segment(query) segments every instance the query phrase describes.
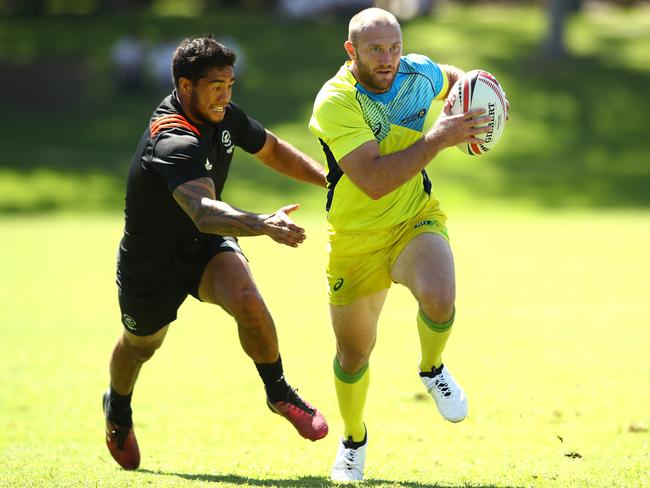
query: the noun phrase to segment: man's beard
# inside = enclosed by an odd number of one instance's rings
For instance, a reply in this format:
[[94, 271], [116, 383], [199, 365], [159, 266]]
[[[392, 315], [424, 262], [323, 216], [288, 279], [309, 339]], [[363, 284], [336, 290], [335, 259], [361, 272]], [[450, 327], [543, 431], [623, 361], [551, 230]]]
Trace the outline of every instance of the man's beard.
[[364, 85], [372, 90], [379, 92], [383, 92], [387, 91], [391, 87], [395, 77], [394, 72], [392, 78], [385, 86], [379, 85], [374, 81], [372, 72], [367, 67], [364, 63], [360, 62], [358, 55], [357, 54], [356, 64], [358, 73], [360, 80]]
[[195, 91], [192, 91], [189, 102], [189, 108], [192, 114], [198, 123], [203, 124], [209, 124], [213, 122], [202, 115], [199, 103], [198, 98]]

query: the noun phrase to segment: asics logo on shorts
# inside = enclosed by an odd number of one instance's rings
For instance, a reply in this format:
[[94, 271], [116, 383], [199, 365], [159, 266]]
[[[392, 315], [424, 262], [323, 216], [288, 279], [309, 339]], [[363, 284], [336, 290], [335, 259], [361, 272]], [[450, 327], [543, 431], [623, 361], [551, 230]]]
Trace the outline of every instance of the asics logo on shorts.
[[433, 225], [433, 221], [429, 220], [425, 220], [415, 224], [414, 229], [416, 229], [424, 225]]
[[334, 284], [332, 288], [333, 288], [333, 291], [337, 291], [343, 286], [344, 280], [343, 278], [339, 278]]

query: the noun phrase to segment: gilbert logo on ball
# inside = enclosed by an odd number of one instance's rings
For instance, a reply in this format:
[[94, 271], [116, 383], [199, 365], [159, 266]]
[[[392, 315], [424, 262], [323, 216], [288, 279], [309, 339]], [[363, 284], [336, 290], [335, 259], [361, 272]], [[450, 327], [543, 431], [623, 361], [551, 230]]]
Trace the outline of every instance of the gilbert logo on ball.
[[463, 152], [470, 155], [480, 155], [494, 148], [501, 136], [505, 127], [507, 111], [506, 95], [496, 78], [491, 74], [483, 70], [473, 70], [468, 72], [454, 84], [450, 92], [450, 96], [455, 96], [454, 102], [451, 109], [452, 114], [460, 114], [476, 108], [484, 108], [487, 114], [491, 116], [491, 121], [487, 124], [490, 128], [487, 133], [476, 136], [485, 141], [480, 144], [473, 144], [463, 143], [456, 146]]

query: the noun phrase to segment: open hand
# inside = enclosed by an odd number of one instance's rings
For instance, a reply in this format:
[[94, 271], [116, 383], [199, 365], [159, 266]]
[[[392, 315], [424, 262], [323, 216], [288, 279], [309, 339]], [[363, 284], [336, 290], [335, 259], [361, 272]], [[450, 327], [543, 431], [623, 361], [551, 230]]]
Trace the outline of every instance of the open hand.
[[304, 241], [306, 237], [305, 230], [294, 223], [288, 216], [288, 214], [298, 209], [300, 204], [292, 204], [283, 207], [278, 210], [264, 219], [263, 226], [263, 233], [269, 236], [275, 241], [292, 247], [296, 247]]

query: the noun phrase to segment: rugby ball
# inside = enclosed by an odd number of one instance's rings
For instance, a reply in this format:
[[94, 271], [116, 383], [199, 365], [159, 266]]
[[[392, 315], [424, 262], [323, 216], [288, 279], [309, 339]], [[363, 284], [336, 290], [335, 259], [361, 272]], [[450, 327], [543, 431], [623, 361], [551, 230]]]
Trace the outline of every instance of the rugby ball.
[[487, 124], [490, 128], [487, 133], [476, 136], [485, 141], [480, 144], [474, 144], [464, 143], [457, 145], [458, 149], [469, 155], [480, 155], [494, 148], [504, 131], [508, 108], [505, 93], [496, 78], [488, 72], [483, 70], [473, 70], [468, 72], [455, 83], [450, 92], [450, 96], [455, 96], [451, 109], [452, 114], [460, 114], [476, 108], [484, 108], [487, 114], [491, 116], [491, 121]]

